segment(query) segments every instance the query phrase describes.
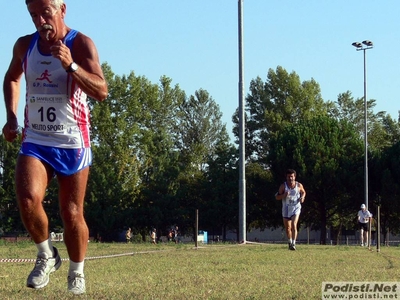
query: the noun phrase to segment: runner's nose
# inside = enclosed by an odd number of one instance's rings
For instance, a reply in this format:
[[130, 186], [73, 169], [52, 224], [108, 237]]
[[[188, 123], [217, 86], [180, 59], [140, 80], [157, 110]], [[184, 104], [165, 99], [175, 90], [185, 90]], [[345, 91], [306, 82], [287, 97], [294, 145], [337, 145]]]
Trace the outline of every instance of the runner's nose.
[[39, 22], [40, 26], [44, 26], [42, 25], [46, 24], [46, 21], [44, 17], [44, 16], [41, 15], [37, 18], [39, 18]]

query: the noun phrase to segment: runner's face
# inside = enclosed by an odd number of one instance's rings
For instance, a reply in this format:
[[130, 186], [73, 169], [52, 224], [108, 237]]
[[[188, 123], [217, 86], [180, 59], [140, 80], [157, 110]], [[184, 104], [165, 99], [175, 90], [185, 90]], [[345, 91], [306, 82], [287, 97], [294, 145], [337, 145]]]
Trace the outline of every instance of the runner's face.
[[61, 9], [57, 9], [51, 5], [51, 0], [38, 0], [32, 2], [27, 5], [28, 10], [31, 16], [33, 22], [40, 35], [44, 39], [48, 39], [49, 35], [54, 36], [55, 32], [57, 32], [58, 27], [62, 24], [65, 11], [65, 6], [63, 5]]
[[286, 179], [287, 177], [287, 182], [290, 183], [294, 183], [295, 181], [295, 174], [287, 174]]

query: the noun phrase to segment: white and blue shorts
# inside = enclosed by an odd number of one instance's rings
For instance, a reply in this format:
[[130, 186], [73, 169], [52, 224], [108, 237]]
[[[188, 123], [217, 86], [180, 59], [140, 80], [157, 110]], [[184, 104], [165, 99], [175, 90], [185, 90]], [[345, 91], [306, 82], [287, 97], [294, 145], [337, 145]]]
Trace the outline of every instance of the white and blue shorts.
[[92, 153], [91, 148], [87, 148], [69, 149], [46, 146], [39, 145], [25, 142], [26, 143], [22, 143], [19, 153], [20, 155], [24, 155], [34, 157], [41, 161], [45, 162], [53, 168], [56, 175], [63, 175], [67, 176], [72, 175], [87, 167], [89, 167], [92, 163]]
[[301, 210], [301, 205], [297, 204], [298, 205], [285, 205], [282, 210], [282, 214], [283, 218], [288, 219], [290, 220], [293, 216], [298, 215], [300, 214]]

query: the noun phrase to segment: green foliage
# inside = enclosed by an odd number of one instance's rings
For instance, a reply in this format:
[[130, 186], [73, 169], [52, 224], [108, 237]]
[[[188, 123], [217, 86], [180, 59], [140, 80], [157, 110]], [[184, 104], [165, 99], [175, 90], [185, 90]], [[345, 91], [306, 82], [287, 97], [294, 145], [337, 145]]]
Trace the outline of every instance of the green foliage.
[[20, 141], [21, 141], [20, 137], [12, 143], [7, 142], [2, 134], [0, 138], [0, 183], [1, 181], [0, 190], [0, 235], [5, 232], [12, 231], [20, 232], [23, 228], [21, 223], [19, 220], [19, 214], [16, 199], [14, 180], [15, 176], [16, 154], [18, 153]]
[[109, 87], [109, 98], [103, 103], [92, 102], [92, 131], [94, 160], [88, 190], [88, 198], [86, 210], [87, 219], [91, 229], [104, 237], [115, 235], [114, 230], [132, 226], [147, 232], [152, 227], [160, 228], [162, 232], [173, 224], [180, 224], [183, 228], [193, 226], [192, 217], [200, 196], [196, 188], [202, 184], [204, 168], [207, 156], [215, 152], [215, 145], [218, 140], [227, 140], [226, 128], [221, 123], [221, 114], [218, 106], [205, 90], [196, 91], [194, 96], [187, 97], [178, 85], [171, 86], [172, 80], [164, 76], [160, 78], [160, 84], [152, 84], [144, 77], [138, 77], [132, 72], [127, 76], [115, 76], [107, 65], [102, 65]]
[[263, 169], [261, 165], [256, 163], [249, 163], [246, 167], [246, 179], [247, 191], [246, 195], [247, 209], [247, 220], [249, 228], [258, 228], [263, 229], [267, 227], [270, 228], [276, 228], [282, 224], [281, 211], [281, 201], [276, 201], [274, 195], [277, 189], [277, 187], [273, 179], [272, 173], [268, 170]]
[[195, 172], [204, 170], [206, 163], [207, 157], [215, 152], [215, 148], [217, 143], [222, 140], [226, 141], [228, 137], [225, 126], [222, 125], [221, 119], [222, 115], [217, 104], [212, 98], [207, 91], [201, 89], [196, 91], [194, 96], [190, 96], [189, 98], [182, 102], [179, 108], [179, 118], [177, 124], [179, 128], [179, 136], [177, 140], [183, 163], [188, 172]]
[[[389, 147], [399, 141], [400, 137], [400, 128], [399, 123], [392, 119], [392, 117], [383, 111], [376, 113], [372, 112], [376, 104], [376, 100], [371, 99], [367, 101], [367, 114], [368, 144], [370, 148], [370, 151], [377, 151]], [[360, 136], [364, 138], [365, 128], [365, 103], [363, 98], [354, 99], [350, 91], [344, 92], [346, 93], [339, 94], [338, 99], [334, 104], [335, 104], [330, 110], [330, 115], [338, 120], [345, 120], [354, 125]]]
[[238, 229], [238, 206], [239, 200], [237, 192], [237, 187], [239, 179], [239, 175], [237, 171], [238, 167], [238, 157], [237, 150], [225, 140], [220, 140], [216, 146], [216, 151], [213, 155], [209, 155], [207, 162], [208, 167], [202, 183], [202, 189], [203, 193], [198, 206], [201, 217], [200, 228], [208, 228], [209, 234], [222, 235], [222, 239], [226, 241], [226, 233], [227, 229]]
[[[339, 232], [341, 228], [353, 229], [356, 223], [355, 214], [363, 200], [363, 182], [364, 172], [363, 163], [364, 103], [363, 99], [354, 99], [349, 92], [340, 94], [336, 102], [324, 102], [320, 94], [319, 86], [313, 79], [301, 82], [299, 76], [294, 72], [290, 73], [278, 66], [275, 72], [270, 69], [265, 83], [259, 77], [251, 81], [249, 94], [246, 98], [246, 155], [251, 162], [272, 173], [272, 180], [277, 185], [273, 188], [269, 182], [253, 184], [252, 179], [254, 172], [247, 173], [248, 187], [247, 193], [252, 204], [256, 203], [260, 215], [251, 223], [262, 228], [267, 224], [271, 227], [281, 226], [281, 221], [269, 215], [262, 220], [261, 211], [267, 210], [266, 204], [279, 185], [285, 178], [284, 173], [287, 168], [294, 168], [298, 173], [298, 180], [303, 183], [307, 191], [307, 198], [300, 220], [309, 226], [320, 229], [323, 243], [326, 228]], [[384, 191], [376, 183], [381, 182], [384, 169], [379, 167], [382, 163], [379, 158], [381, 153], [391, 148], [399, 139], [400, 124], [384, 112], [372, 113], [376, 100], [368, 100], [368, 133], [370, 166], [375, 167], [368, 172], [377, 180], [371, 180], [372, 190], [370, 198], [374, 199]], [[386, 170], [386, 182], [396, 182], [396, 177]], [[278, 207], [270, 206], [269, 211], [280, 215]], [[238, 136], [238, 126], [233, 131]], [[237, 124], [238, 120], [234, 115], [233, 121]], [[261, 186], [265, 189], [259, 192]], [[258, 210], [249, 209], [253, 212]]]
[[276, 70], [269, 69], [266, 82], [264, 84], [259, 76], [250, 82], [250, 92], [246, 99], [246, 109], [248, 113], [246, 125], [246, 155], [260, 163], [268, 165], [265, 160], [265, 156], [269, 150], [269, 140], [288, 124], [296, 124], [302, 120], [307, 120], [316, 115], [326, 113], [327, 107], [323, 101], [321, 96], [319, 84], [313, 79], [308, 81], [300, 82], [300, 78], [295, 72], [289, 73], [279, 65]]
[[389, 230], [393, 233], [400, 233], [400, 209], [399, 205], [400, 193], [400, 184], [398, 179], [400, 175], [400, 159], [399, 155], [400, 149], [400, 141], [389, 148], [385, 149], [379, 156], [375, 155], [371, 162], [371, 166], [375, 172], [372, 172], [370, 180], [371, 184], [371, 194], [372, 194], [370, 207], [376, 211], [378, 205], [381, 206], [381, 223], [383, 230], [385, 233]]

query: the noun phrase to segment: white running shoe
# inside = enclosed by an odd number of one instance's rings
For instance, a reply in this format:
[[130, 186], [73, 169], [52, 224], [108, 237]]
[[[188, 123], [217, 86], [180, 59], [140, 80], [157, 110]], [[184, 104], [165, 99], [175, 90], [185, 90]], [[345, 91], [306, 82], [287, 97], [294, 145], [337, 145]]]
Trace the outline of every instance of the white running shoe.
[[85, 293], [86, 290], [85, 285], [85, 279], [83, 275], [75, 272], [74, 277], [70, 276], [68, 276], [68, 291], [73, 293], [73, 294], [77, 295]]
[[35, 264], [35, 266], [28, 277], [27, 282], [27, 287], [38, 289], [45, 287], [49, 281], [49, 277], [50, 273], [55, 272], [60, 267], [62, 262], [56, 247], [53, 247], [54, 251], [54, 257], [50, 258], [44, 253], [43, 256], [45, 257], [37, 257]]

